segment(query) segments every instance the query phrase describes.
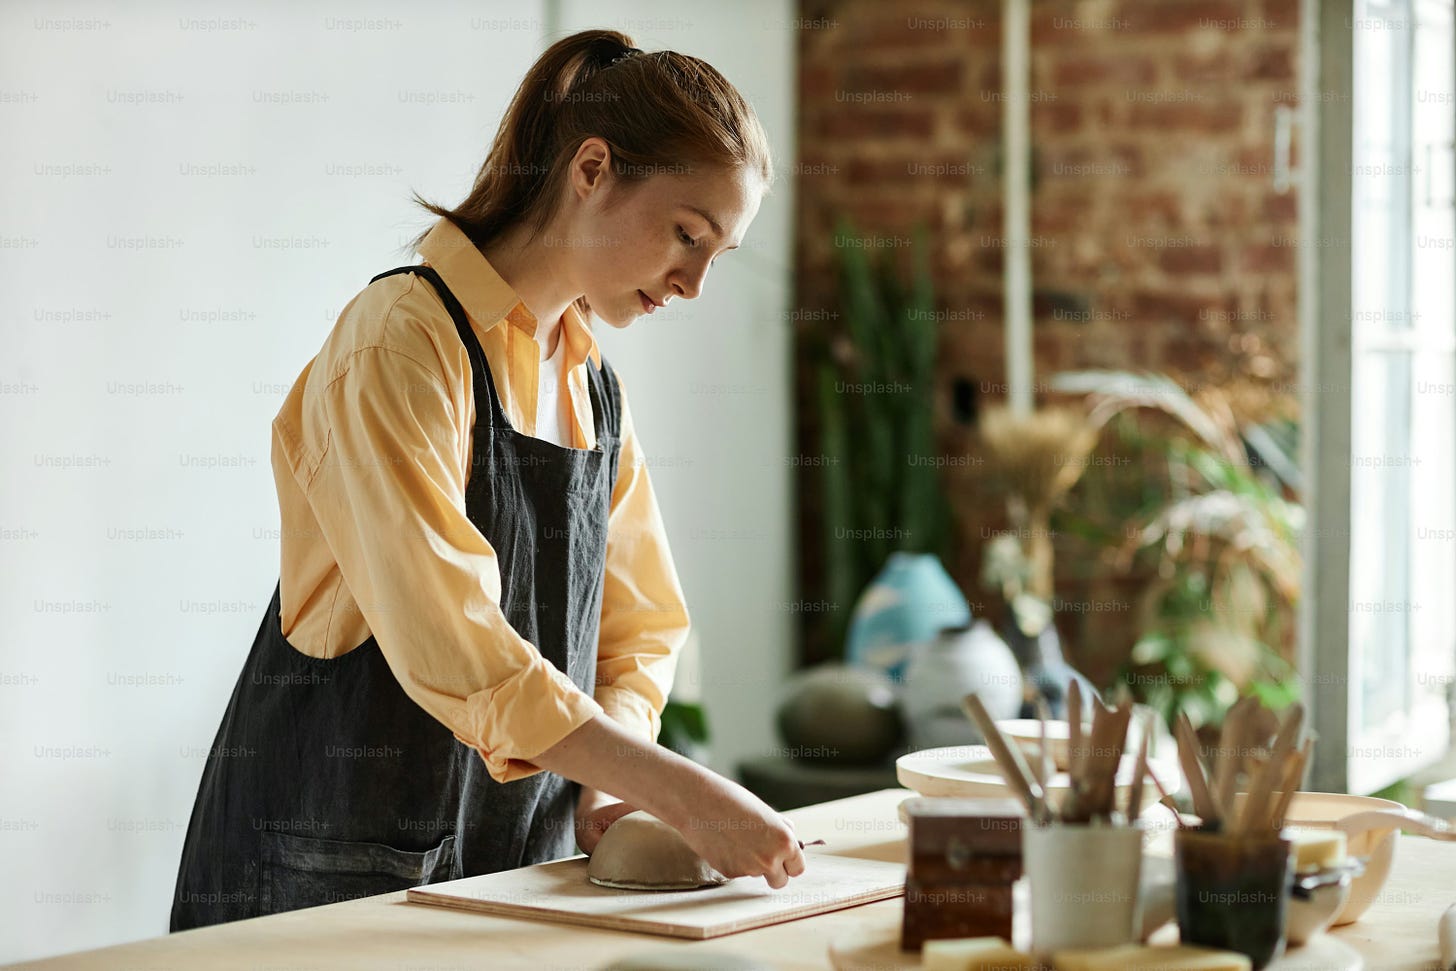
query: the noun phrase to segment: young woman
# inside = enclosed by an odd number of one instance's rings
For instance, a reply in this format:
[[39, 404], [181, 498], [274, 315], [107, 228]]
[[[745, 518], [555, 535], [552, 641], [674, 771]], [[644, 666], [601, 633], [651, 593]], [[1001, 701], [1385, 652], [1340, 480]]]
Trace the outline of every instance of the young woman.
[[636, 807], [672, 824], [708, 862], [729, 876], [762, 876], [777, 889], [806, 867], [790, 823], [741, 787], [654, 743], [688, 617], [621, 381], [600, 356], [588, 322], [591, 314], [619, 328], [673, 300], [698, 297], [713, 259], [738, 246], [774, 176], [765, 135], [750, 106], [719, 73], [701, 60], [670, 51], [641, 53], [623, 33], [595, 30], [564, 38], [543, 53], [517, 90], [468, 199], [452, 210], [416, 199], [440, 219], [414, 243], [424, 262], [379, 274], [344, 309], [318, 355], [305, 367], [273, 424], [273, 462], [282, 522], [281, 577], [209, 753], [185, 842], [171, 918], [173, 931], [542, 862], [593, 849], [602, 830]]

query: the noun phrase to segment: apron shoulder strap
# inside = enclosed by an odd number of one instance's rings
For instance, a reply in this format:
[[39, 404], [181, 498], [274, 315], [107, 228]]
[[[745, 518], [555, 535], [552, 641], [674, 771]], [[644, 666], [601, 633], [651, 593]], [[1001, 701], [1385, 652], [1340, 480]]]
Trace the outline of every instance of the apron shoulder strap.
[[479, 401], [489, 401], [491, 425], [496, 428], [509, 427], [493, 379], [486, 356], [462, 306], [436, 270], [432, 267], [421, 265], [406, 265], [389, 270], [372, 277], [370, 283], [389, 276], [405, 273], [412, 273], [426, 279], [436, 291], [455, 325], [459, 338], [466, 349], [472, 365], [472, 387], [479, 416]]
[[598, 436], [605, 432], [615, 438], [620, 438], [621, 430], [621, 396], [620, 387], [615, 374], [605, 356], [601, 356], [601, 370], [594, 369], [587, 361], [589, 380], [599, 420]]

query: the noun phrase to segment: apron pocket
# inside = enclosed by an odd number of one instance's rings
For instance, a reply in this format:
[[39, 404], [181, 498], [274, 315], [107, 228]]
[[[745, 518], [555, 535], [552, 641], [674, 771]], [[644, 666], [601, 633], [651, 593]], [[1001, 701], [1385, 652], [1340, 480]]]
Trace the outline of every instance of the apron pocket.
[[454, 834], [447, 836], [436, 846], [424, 852], [405, 851], [380, 843], [330, 840], [273, 832], [261, 833], [262, 861], [260, 887], [262, 911], [266, 915], [397, 891], [456, 877]]

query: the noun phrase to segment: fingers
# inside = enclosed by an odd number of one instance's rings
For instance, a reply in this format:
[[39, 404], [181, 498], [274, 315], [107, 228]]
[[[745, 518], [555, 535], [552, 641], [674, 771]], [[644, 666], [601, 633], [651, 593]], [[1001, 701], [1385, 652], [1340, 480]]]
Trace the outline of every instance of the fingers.
[[589, 856], [593, 853], [597, 844], [607, 829], [621, 817], [633, 811], [633, 807], [623, 802], [615, 802], [597, 808], [583, 815], [578, 813], [575, 826], [578, 846], [582, 852]]
[[619, 802], [606, 806], [599, 810], [603, 830], [622, 817], [634, 811], [634, 807], [624, 802]]
[[796, 846], [793, 853], [781, 862], [777, 861], [763, 875], [771, 888], [780, 889], [787, 885], [790, 879], [802, 875], [806, 869], [806, 863], [803, 853]]
[[792, 824], [785, 820], [789, 827], [788, 838], [781, 852], [770, 862], [763, 875], [771, 888], [780, 889], [787, 885], [791, 878], [802, 875], [806, 869], [806, 862], [802, 849], [793, 833]]
[[795, 877], [800, 876], [806, 871], [806, 860], [803, 851], [796, 845], [792, 854], [785, 862], [783, 869], [788, 877]]

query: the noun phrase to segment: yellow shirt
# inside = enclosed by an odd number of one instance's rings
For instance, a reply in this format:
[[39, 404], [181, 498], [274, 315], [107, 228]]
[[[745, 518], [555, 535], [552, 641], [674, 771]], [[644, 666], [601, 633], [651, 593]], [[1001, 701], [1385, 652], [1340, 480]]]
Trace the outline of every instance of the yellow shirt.
[[[281, 514], [280, 598], [283, 633], [298, 651], [321, 659], [343, 655], [374, 635], [395, 677], [412, 699], [482, 755], [492, 777], [503, 783], [541, 771], [529, 761], [601, 712], [653, 741], [690, 621], [623, 390], [619, 470], [611, 498], [595, 690], [589, 697], [510, 626], [500, 608], [501, 582], [495, 551], [465, 513], [475, 411], [469, 356], [431, 284], [407, 273], [370, 283], [347, 304], [318, 354], [301, 372], [272, 425], [272, 463]], [[534, 318], [458, 226], [441, 218], [417, 249], [459, 300], [486, 355], [506, 416], [517, 432], [535, 435], [539, 354]], [[594, 448], [595, 436], [585, 366], [601, 361], [592, 332], [573, 306], [561, 320], [573, 447]]]

